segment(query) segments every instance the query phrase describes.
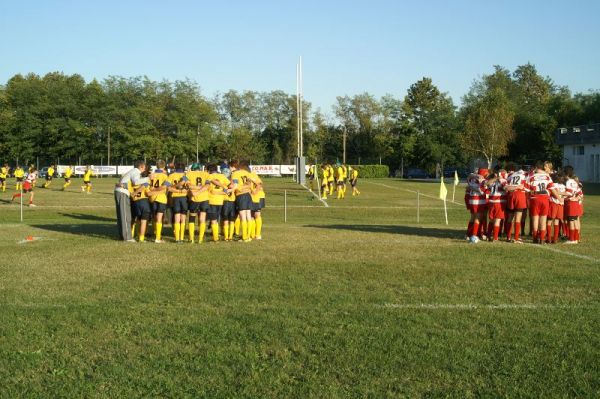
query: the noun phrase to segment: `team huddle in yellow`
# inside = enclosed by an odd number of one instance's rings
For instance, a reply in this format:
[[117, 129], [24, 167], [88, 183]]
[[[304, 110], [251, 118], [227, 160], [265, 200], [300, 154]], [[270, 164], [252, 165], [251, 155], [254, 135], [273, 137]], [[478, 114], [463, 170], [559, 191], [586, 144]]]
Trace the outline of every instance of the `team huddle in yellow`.
[[262, 220], [261, 211], [265, 206], [265, 194], [262, 181], [256, 173], [250, 171], [248, 163], [243, 161], [231, 161], [231, 175], [227, 176], [220, 172], [216, 164], [209, 164], [204, 168], [196, 162], [186, 171], [183, 164], [177, 165], [172, 173], [168, 174], [163, 161], [158, 161], [155, 170], [138, 184], [129, 186], [132, 203], [132, 237], [137, 232], [138, 241], [144, 242], [149, 221], [153, 223], [154, 242], [162, 243], [163, 222], [170, 222], [173, 228], [173, 235], [177, 243], [184, 243], [187, 230], [187, 242], [203, 243], [205, 234], [210, 227], [213, 242], [222, 241], [233, 241], [235, 237], [244, 242], [262, 239]]
[[309, 165], [308, 176], [311, 191], [314, 191], [314, 184], [317, 179], [320, 181], [320, 188], [321, 198], [325, 200], [328, 194], [332, 195], [336, 192], [336, 199], [344, 199], [348, 182], [352, 187], [352, 196], [357, 196], [361, 194], [356, 186], [358, 177], [358, 170], [348, 165], [337, 163], [335, 168], [330, 164], [326, 163], [321, 165], [319, 169], [316, 165]]

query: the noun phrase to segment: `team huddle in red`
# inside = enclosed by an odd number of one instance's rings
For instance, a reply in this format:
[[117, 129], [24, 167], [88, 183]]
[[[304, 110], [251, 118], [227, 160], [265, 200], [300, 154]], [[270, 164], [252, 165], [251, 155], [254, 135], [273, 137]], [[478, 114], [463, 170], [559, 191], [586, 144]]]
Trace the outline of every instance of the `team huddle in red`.
[[582, 186], [572, 167], [567, 165], [561, 172], [553, 171], [553, 163], [540, 161], [528, 171], [519, 168], [514, 165], [507, 166], [507, 170], [496, 168], [491, 173], [486, 169], [480, 169], [468, 177], [465, 198], [465, 203], [471, 215], [467, 230], [467, 239], [472, 243], [476, 243], [480, 240], [499, 241], [501, 232], [508, 242], [523, 243], [524, 228], [527, 214], [530, 218], [530, 233], [534, 243], [545, 244], [558, 243], [561, 235], [567, 239], [566, 244], [577, 244], [580, 239], [580, 219], [583, 214], [583, 197]]

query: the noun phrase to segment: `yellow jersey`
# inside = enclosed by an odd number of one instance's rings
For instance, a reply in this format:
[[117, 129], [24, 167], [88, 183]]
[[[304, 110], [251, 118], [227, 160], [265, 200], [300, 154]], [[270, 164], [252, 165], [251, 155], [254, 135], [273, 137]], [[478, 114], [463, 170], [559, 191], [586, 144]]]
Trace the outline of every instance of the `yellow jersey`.
[[92, 169], [88, 169], [84, 174], [83, 181], [86, 182], [90, 182], [92, 175], [93, 177], [93, 173]]
[[236, 196], [251, 192], [251, 184], [249, 178], [250, 172], [240, 169], [233, 172], [232, 171], [231, 180], [235, 186], [235, 192]]
[[0, 178], [5, 179], [7, 178], [8, 173], [8, 169], [5, 167], [1, 167], [0, 170]]
[[190, 188], [190, 197], [193, 202], [201, 202], [209, 200], [209, 194], [208, 189], [201, 190], [204, 186], [208, 184], [208, 180], [209, 176], [208, 172], [202, 171], [188, 171], [186, 175]]
[[15, 177], [18, 178], [23, 178], [25, 173], [24, 174], [24, 170], [21, 168], [16, 168], [14, 174]]
[[328, 169], [328, 181], [333, 182], [334, 180], [334, 168], [331, 166], [329, 166]]
[[55, 172], [54, 168], [50, 167], [49, 167], [47, 171], [47, 175], [48, 177], [52, 177], [54, 176], [54, 172]]
[[329, 172], [328, 168], [323, 168], [322, 171], [323, 181], [325, 184], [328, 180], [329, 174]]
[[357, 179], [358, 175], [358, 171], [357, 169], [353, 169], [351, 174], [351, 178], [353, 179]]
[[[260, 198], [265, 198], [263, 197], [265, 196], [261, 197], [262, 187], [263, 182], [260, 178], [256, 173], [253, 172], [249, 174], [249, 178], [251, 183], [251, 192], [252, 202], [257, 203], [259, 202]], [[264, 196], [264, 191], [263, 194]]]
[[69, 177], [70, 179], [73, 173], [73, 170], [69, 167], [68, 166], [64, 173], [64, 177], [68, 179]]
[[337, 180], [338, 182], [342, 182], [344, 180], [345, 176], [345, 174], [343, 169], [340, 165], [338, 168], [337, 166]]
[[150, 202], [155, 202], [163, 204], [167, 204], [167, 190], [161, 188], [167, 187], [166, 183], [169, 176], [161, 170], [157, 168], [149, 177], [149, 188], [148, 195]]
[[[209, 175], [210, 184], [209, 193], [209, 205], [223, 205], [225, 198], [225, 193], [222, 187], [229, 187], [230, 182], [223, 174], [219, 173], [213, 173]], [[214, 184], [214, 180], [220, 182], [220, 186]]]
[[[147, 182], [143, 184], [130, 186], [131, 198], [133, 202], [139, 201], [143, 199], [147, 199], [148, 197], [149, 186]], [[139, 188], [140, 190], [134, 196], [134, 194]]]
[[[170, 186], [176, 188], [178, 188], [176, 186], [181, 182], [186, 182], [187, 180], [183, 172], [174, 172], [169, 175], [167, 181], [168, 181]], [[182, 197], [186, 197], [187, 196], [187, 192], [177, 193], [172, 192], [170, 193], [172, 198]]]

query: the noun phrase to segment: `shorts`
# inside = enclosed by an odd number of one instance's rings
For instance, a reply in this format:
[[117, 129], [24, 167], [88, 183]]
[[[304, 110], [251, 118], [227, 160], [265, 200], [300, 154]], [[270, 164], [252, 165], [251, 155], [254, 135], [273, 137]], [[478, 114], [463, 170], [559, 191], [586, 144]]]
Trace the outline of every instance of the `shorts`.
[[487, 210], [488, 204], [484, 204], [486, 203], [482, 204], [469, 204], [467, 205], [469, 210], [470, 210], [471, 214], [483, 213], [484, 212]]
[[505, 219], [505, 212], [506, 204], [502, 203], [490, 203], [489, 206], [489, 211], [488, 213], [489, 219]]
[[252, 199], [250, 193], [243, 193], [245, 194], [238, 195], [236, 198], [235, 204], [238, 211], [251, 210], [252, 208]]
[[152, 213], [150, 208], [150, 204], [148, 200], [144, 198], [133, 202], [133, 214], [132, 212], [133, 217], [142, 220], [150, 220]]
[[0, 177], [0, 183], [4, 183], [6, 179], [7, 178]]
[[208, 220], [213, 221], [218, 221], [222, 211], [222, 205], [209, 205], [209, 208], [207, 214]]
[[86, 185], [90, 185], [91, 183], [91, 181], [84, 181], [82, 182]]
[[529, 206], [530, 214], [532, 216], [547, 216], [549, 212], [549, 197], [545, 195], [538, 195], [531, 198]]
[[564, 216], [569, 217], [577, 217], [582, 215], [583, 213], [582, 205], [577, 201], [573, 201], [567, 200], [565, 201], [564, 212]]
[[66, 183], [70, 183], [71, 179], [72, 178], [64, 178], [64, 179]]
[[205, 201], [198, 202], [192, 201], [189, 202], [189, 211], [192, 213], [198, 213], [202, 212], [206, 213], [207, 212], [209, 208], [209, 204], [207, 200]]
[[339, 180], [335, 183], [339, 186], [343, 186], [344, 185], [344, 181], [343, 180]]
[[172, 205], [173, 213], [176, 214], [182, 214], [187, 213], [188, 209], [188, 206], [187, 197], [173, 197], [172, 200]]
[[51, 181], [52, 180], [52, 176], [47, 175], [46, 178], [47, 181]]
[[551, 201], [550, 200], [549, 207], [548, 220], [552, 219], [563, 220], [564, 208], [564, 206], [560, 204], [556, 204], [555, 202]]
[[23, 182], [23, 177], [16, 177], [16, 182]]
[[25, 181], [23, 184], [23, 192], [32, 192], [33, 190], [33, 186], [30, 181]]
[[165, 203], [156, 202], [156, 201], [151, 203], [152, 212], [155, 214], [158, 213], [165, 213], [167, 207]]
[[568, 221], [577, 221], [578, 217], [579, 216], [567, 216], [566, 219]]
[[235, 202], [231, 201], [225, 201], [222, 207], [221, 213], [223, 220], [232, 221], [236, 220], [236, 209]]
[[252, 206], [251, 211], [254, 212], [259, 212], [261, 210], [259, 202], [252, 202]]
[[349, 181], [351, 182], [350, 183], [352, 187], [355, 187], [357, 182], [357, 179], [353, 179]]
[[526, 195], [524, 191], [514, 191], [508, 193], [507, 204], [507, 209], [514, 211], [517, 210], [522, 210], [527, 208], [527, 199]]

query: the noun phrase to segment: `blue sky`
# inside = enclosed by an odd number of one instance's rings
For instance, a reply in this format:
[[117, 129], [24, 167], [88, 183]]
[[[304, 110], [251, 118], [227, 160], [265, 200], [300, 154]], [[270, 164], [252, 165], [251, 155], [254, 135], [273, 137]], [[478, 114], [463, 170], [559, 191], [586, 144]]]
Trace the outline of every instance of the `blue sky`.
[[600, 89], [600, 1], [496, 1], [478, 0], [382, 1], [234, 1], [66, 1], [0, 0], [0, 82], [4, 83], [16, 73], [62, 71], [67, 74], [78, 73], [88, 79], [102, 79], [110, 75], [131, 76], [145, 75], [156, 80], [193, 79], [207, 96], [230, 89], [267, 91], [279, 89], [295, 94], [295, 65], [300, 54], [304, 60], [304, 94], [307, 101], [329, 113], [336, 96], [369, 92], [378, 97], [387, 93], [402, 98], [410, 85], [424, 76], [431, 77], [436, 85], [459, 103], [475, 78], [491, 72], [496, 64], [512, 69], [527, 62], [535, 64], [541, 74], [550, 76], [557, 84], [568, 86], [574, 92], [586, 92], [590, 89]]

